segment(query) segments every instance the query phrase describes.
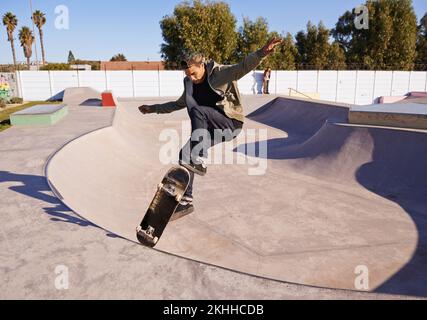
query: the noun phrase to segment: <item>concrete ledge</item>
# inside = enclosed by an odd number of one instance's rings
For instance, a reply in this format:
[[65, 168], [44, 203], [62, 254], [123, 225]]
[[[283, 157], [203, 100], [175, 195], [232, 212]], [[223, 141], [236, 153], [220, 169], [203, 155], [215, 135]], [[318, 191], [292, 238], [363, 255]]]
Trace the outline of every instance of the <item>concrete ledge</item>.
[[405, 104], [384, 104], [365, 106], [355, 106], [350, 110], [349, 117], [349, 124], [383, 126], [406, 128], [427, 130], [427, 105], [414, 103], [409, 103]]
[[56, 123], [68, 115], [68, 109], [67, 105], [61, 104], [63, 105], [37, 105], [31, 108], [12, 114], [10, 118], [12, 126], [22, 126], [45, 125], [52, 125]]

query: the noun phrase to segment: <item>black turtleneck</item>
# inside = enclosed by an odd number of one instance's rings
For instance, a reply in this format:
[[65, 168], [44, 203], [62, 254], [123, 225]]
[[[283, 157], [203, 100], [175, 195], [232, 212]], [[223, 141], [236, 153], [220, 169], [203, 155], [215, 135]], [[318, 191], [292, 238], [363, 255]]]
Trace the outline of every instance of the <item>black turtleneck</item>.
[[198, 84], [193, 84], [193, 97], [200, 106], [207, 106], [215, 108], [216, 107], [216, 103], [222, 100], [222, 97], [215, 92], [210, 86], [208, 80], [208, 76], [206, 76], [204, 81], [202, 83]]

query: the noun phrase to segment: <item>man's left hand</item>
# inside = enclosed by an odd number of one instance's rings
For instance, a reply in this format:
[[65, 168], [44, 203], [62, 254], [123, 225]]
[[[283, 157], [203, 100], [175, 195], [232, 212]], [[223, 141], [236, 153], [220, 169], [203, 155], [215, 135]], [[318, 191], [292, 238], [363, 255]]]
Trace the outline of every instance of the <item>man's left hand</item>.
[[263, 48], [263, 53], [267, 56], [273, 53], [274, 52], [276, 47], [282, 43], [282, 39], [278, 38], [272, 38]]

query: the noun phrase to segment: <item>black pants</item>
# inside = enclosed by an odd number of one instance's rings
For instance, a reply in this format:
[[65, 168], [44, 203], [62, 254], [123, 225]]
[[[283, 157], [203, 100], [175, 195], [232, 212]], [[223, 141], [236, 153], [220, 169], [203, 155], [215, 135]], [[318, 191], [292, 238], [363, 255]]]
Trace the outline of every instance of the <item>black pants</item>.
[[263, 88], [264, 86], [263, 91], [264, 94], [269, 94], [269, 90], [270, 80], [265, 80], [264, 83]]
[[[228, 118], [221, 110], [215, 108], [204, 106], [196, 106], [189, 110], [189, 115], [191, 120], [192, 130], [192, 136], [180, 153], [180, 160], [185, 163], [189, 163], [195, 157], [207, 158], [207, 153], [208, 149], [220, 143], [232, 141], [240, 134], [243, 127], [243, 122]], [[189, 188], [187, 189], [186, 196], [192, 197], [193, 191], [194, 175], [191, 171], [191, 178]]]

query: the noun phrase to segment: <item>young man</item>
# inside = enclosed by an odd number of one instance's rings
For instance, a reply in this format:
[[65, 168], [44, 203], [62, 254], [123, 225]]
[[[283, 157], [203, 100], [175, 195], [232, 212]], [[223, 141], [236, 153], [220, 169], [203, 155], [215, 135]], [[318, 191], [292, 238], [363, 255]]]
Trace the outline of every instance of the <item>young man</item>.
[[[191, 180], [190, 185], [176, 212], [171, 220], [175, 220], [194, 212], [193, 199], [193, 183], [195, 174], [203, 176], [207, 173], [206, 159], [208, 149], [217, 144], [232, 140], [239, 135], [243, 127], [244, 117], [240, 94], [237, 85], [237, 81], [257, 67], [265, 57], [274, 52], [275, 47], [281, 43], [281, 39], [272, 39], [261, 49], [249, 55], [239, 64], [227, 66], [218, 64], [213, 61], [206, 62], [204, 57], [199, 54], [187, 54], [180, 65], [187, 75], [184, 81], [184, 92], [180, 99], [174, 102], [149, 106], [145, 105], [138, 108], [144, 114], [153, 113], [164, 114], [187, 108], [192, 127], [192, 136], [185, 147], [180, 152], [180, 164], [191, 172]], [[220, 131], [221, 135], [214, 135]]]

